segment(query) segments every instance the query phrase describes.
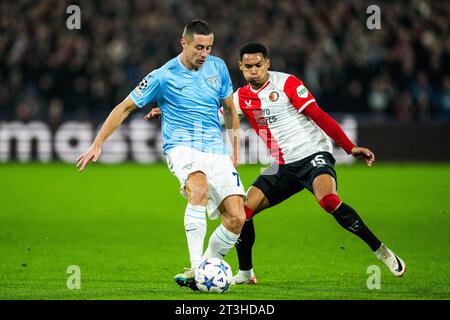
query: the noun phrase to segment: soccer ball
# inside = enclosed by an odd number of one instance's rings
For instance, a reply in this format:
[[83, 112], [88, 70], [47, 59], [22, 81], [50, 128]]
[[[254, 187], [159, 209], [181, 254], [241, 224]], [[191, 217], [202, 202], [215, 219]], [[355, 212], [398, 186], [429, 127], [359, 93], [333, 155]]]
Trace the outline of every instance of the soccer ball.
[[214, 293], [222, 293], [228, 290], [231, 284], [232, 278], [232, 272], [231, 268], [228, 263], [224, 260], [219, 258], [209, 258], [202, 261], [196, 269], [194, 273], [195, 278], [195, 282], [198, 288], [201, 292]]

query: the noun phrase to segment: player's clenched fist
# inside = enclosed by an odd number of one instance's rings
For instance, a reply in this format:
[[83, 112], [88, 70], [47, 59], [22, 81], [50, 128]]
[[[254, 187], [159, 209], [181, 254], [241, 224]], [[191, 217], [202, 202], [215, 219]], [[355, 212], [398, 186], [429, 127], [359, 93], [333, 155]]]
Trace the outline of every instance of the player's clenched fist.
[[375, 160], [375, 156], [373, 152], [370, 150], [366, 148], [362, 147], [354, 147], [351, 151], [352, 156], [360, 160], [365, 160], [368, 166], [371, 166]]
[[155, 108], [153, 108], [145, 117], [144, 115], [144, 120], [159, 119], [161, 118], [161, 112], [159, 108], [157, 107]]

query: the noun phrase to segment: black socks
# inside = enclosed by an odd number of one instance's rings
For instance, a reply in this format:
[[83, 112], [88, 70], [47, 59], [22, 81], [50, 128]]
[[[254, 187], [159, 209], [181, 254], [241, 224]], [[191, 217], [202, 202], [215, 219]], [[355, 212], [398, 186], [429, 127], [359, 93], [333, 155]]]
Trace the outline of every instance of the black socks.
[[239, 238], [235, 245], [236, 247], [239, 263], [239, 270], [249, 270], [253, 268], [252, 261], [252, 248], [255, 241], [255, 232], [254, 227], [253, 220], [246, 220], [243, 227]]
[[342, 202], [340, 206], [332, 214], [333, 216], [342, 227], [359, 237], [368, 244], [372, 251], [376, 251], [380, 247], [381, 243], [379, 239], [371, 232], [354, 209]]

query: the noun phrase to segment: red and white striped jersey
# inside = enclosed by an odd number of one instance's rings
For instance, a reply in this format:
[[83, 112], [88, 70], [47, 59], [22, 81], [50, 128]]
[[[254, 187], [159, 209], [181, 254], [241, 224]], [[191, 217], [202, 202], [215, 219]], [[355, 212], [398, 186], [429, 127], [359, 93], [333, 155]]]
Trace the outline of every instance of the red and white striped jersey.
[[253, 128], [266, 144], [271, 154], [279, 164], [288, 164], [302, 159], [320, 151], [332, 152], [332, 141], [315, 122], [301, 112], [310, 104], [316, 105], [315, 99], [307, 89], [301, 80], [292, 75], [280, 72], [269, 71], [269, 78], [266, 84], [257, 91], [253, 90], [250, 85], [239, 88], [233, 95], [235, 105], [240, 118], [245, 115]]

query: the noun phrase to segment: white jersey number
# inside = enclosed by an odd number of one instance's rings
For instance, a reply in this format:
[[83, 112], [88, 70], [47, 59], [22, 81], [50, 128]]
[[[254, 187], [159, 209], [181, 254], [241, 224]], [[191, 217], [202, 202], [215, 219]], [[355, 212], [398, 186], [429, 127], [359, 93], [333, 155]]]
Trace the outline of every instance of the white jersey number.
[[313, 159], [315, 160], [311, 160], [312, 165], [315, 167], [319, 165], [326, 165], [326, 163], [324, 159], [323, 160], [323, 155], [318, 155]]

